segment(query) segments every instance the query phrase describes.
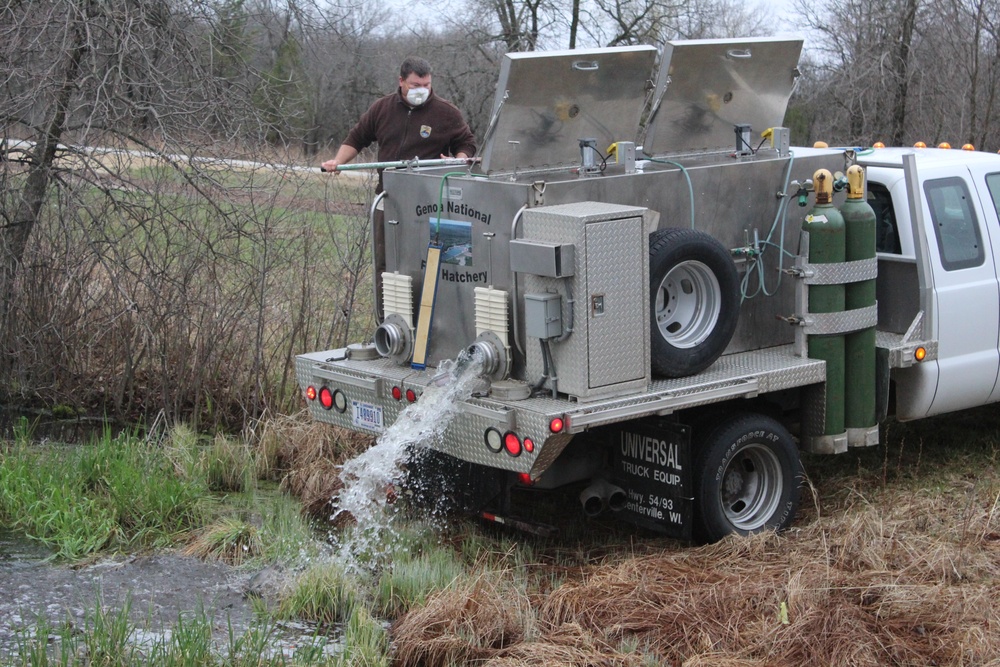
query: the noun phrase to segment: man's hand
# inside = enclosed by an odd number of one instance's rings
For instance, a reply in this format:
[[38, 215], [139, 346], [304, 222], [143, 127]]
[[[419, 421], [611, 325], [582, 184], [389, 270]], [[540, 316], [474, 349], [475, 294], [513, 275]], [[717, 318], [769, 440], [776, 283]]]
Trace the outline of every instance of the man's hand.
[[340, 174], [337, 170], [340, 163], [335, 159], [331, 159], [322, 163], [320, 169], [324, 172], [332, 172], [336, 174]]

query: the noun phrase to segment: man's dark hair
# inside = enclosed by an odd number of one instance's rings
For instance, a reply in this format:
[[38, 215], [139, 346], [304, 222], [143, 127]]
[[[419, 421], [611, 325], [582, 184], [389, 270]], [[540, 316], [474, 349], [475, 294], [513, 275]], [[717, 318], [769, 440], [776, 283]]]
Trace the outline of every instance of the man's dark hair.
[[420, 77], [424, 77], [432, 74], [432, 68], [428, 61], [422, 58], [414, 56], [408, 56], [403, 61], [400, 67], [400, 78], [405, 79], [412, 73]]

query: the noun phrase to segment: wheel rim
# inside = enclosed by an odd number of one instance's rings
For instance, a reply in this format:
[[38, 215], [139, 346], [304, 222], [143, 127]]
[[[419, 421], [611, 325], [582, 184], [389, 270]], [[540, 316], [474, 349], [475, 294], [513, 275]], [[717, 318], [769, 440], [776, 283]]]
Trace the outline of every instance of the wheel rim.
[[741, 531], [753, 531], [761, 528], [774, 516], [782, 495], [783, 487], [780, 464], [774, 452], [767, 448], [759, 445], [748, 445], [737, 452], [727, 467], [723, 477], [720, 492], [720, 500], [726, 516], [735, 528]]
[[712, 332], [718, 320], [721, 308], [721, 291], [717, 277], [704, 263], [694, 260], [679, 263], [665, 275], [656, 292], [654, 317], [661, 336], [673, 346], [681, 349], [694, 347], [705, 341]]

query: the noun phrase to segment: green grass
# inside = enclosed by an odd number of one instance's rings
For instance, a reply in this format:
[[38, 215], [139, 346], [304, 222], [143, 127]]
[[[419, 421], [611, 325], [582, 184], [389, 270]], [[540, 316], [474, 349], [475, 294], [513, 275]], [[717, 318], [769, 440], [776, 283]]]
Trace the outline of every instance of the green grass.
[[[70, 621], [54, 628], [43, 618], [32, 631], [23, 631], [16, 637], [17, 657], [11, 664], [20, 667], [237, 667], [336, 667], [349, 664], [384, 664], [385, 647], [371, 661], [347, 663], [342, 656], [327, 650], [328, 639], [319, 635], [300, 645], [289, 655], [275, 648], [278, 628], [273, 620], [262, 617], [245, 632], [239, 635], [229, 623], [227, 635], [221, 640], [213, 640], [212, 630], [219, 623], [201, 611], [181, 615], [168, 632], [142, 632], [146, 627], [131, 621], [131, 605], [127, 601], [120, 610], [109, 610], [99, 603], [86, 613], [84, 628], [76, 628]], [[368, 644], [376, 645], [371, 636], [361, 636], [362, 627], [354, 632]], [[372, 649], [364, 649], [367, 657]]]
[[365, 607], [355, 606], [345, 628], [344, 641], [345, 648], [337, 663], [338, 667], [387, 667], [391, 664], [389, 653], [388, 633], [379, 621], [373, 617]]
[[344, 622], [350, 619], [361, 599], [361, 592], [357, 580], [345, 573], [336, 561], [317, 562], [310, 566], [296, 578], [290, 589], [280, 601], [277, 611], [278, 618], [299, 618], [323, 624], [331, 624]]
[[59, 559], [76, 560], [103, 550], [129, 550], [175, 546], [193, 541], [200, 556], [222, 559], [234, 564], [259, 563], [293, 560], [309, 554], [313, 540], [309, 525], [301, 518], [297, 501], [279, 493], [258, 490], [255, 455], [246, 444], [228, 437], [202, 438], [183, 425], [173, 429], [163, 446], [133, 435], [103, 435], [87, 446], [43, 446], [30, 444], [31, 424], [24, 419], [15, 426], [15, 441], [0, 450], [0, 522], [48, 545]]
[[397, 553], [378, 578], [375, 595], [375, 609], [380, 616], [386, 618], [397, 618], [414, 606], [422, 605], [432, 593], [446, 589], [464, 576], [466, 572], [465, 567], [452, 548], [434, 547], [418, 553], [411, 552]]
[[20, 530], [50, 546], [59, 558], [78, 559], [100, 550], [166, 546], [175, 542], [178, 536], [203, 522], [200, 500], [206, 493], [203, 481], [181, 479], [173, 474], [172, 465], [160, 449], [128, 435], [114, 437], [106, 433], [91, 446], [46, 448], [16, 444], [0, 459], [0, 520], [13, 529]]

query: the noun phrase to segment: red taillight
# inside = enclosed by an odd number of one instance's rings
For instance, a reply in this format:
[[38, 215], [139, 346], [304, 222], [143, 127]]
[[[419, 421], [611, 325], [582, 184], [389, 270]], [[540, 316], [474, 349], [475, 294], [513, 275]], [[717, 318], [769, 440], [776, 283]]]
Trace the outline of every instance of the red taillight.
[[401, 388], [397, 386], [393, 386], [391, 392], [392, 397], [397, 401], [401, 400], [402, 396], [402, 392]]
[[317, 391], [314, 386], [310, 386], [306, 388], [305, 394], [306, 398], [310, 401], [316, 400], [317, 396]]
[[518, 473], [518, 479], [521, 484], [526, 486], [530, 486], [534, 484], [534, 482], [531, 477], [529, 473]]
[[325, 409], [330, 410], [333, 406], [334, 402], [333, 393], [329, 388], [324, 386], [319, 390], [319, 399], [321, 404]]
[[534, 449], [534, 444], [533, 440], [529, 437], [525, 437], [523, 442], [524, 450], [529, 453], [532, 453]]
[[412, 389], [407, 389], [405, 394], [407, 401], [411, 403], [416, 402], [417, 398], [416, 392]]
[[549, 428], [552, 433], [558, 433], [562, 431], [565, 427], [564, 420], [559, 417], [554, 417], [550, 422]]
[[508, 431], [503, 438], [503, 445], [508, 454], [515, 457], [520, 455], [522, 449], [522, 445], [520, 440], [514, 432]]

